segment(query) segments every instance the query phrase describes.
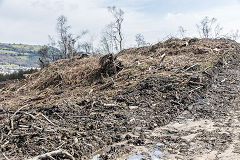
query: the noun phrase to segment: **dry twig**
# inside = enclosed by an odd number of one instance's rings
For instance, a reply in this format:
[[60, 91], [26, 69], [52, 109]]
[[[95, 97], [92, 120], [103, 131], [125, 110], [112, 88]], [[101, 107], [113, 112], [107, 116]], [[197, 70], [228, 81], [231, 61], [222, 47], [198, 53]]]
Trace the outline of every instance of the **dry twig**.
[[58, 150], [50, 152], [37, 156], [27, 160], [39, 160], [48, 158], [52, 158], [53, 157], [62, 155], [71, 160], [75, 160], [75, 158], [70, 154], [68, 152], [61, 149], [59, 150]]
[[26, 106], [27, 105], [23, 106], [16, 111], [12, 116], [11, 118], [10, 116], [11, 128], [13, 131], [14, 127], [13, 122], [15, 117], [17, 113], [21, 111], [23, 108], [28, 107]]

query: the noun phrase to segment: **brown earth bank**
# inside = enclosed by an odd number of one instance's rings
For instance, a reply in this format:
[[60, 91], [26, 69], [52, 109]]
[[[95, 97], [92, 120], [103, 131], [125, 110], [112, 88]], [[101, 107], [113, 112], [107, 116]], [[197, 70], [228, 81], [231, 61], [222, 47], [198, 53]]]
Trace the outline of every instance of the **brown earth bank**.
[[211, 159], [237, 159], [239, 155], [238, 149], [240, 144], [239, 105], [240, 76], [239, 65], [240, 59], [239, 55], [240, 47], [236, 42], [225, 39], [171, 39], [151, 46], [124, 50], [115, 55], [82, 57], [58, 61], [46, 68], [32, 75], [26, 75], [26, 79], [5, 85], [0, 91], [0, 133], [1, 159], [130, 159]]

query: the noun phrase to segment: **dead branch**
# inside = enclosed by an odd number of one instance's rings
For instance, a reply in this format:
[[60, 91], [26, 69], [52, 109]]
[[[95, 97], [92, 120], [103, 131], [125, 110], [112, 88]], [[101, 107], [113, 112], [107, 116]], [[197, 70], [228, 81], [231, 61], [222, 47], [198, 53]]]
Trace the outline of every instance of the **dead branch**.
[[199, 69], [199, 64], [195, 64], [191, 66], [186, 69], [185, 68], [185, 72], [191, 70], [197, 70], [198, 67]]
[[15, 115], [19, 112], [24, 108], [28, 106], [25, 106], [27, 105], [23, 106], [16, 111], [12, 116], [13, 117], [10, 117], [11, 127], [12, 131], [14, 129], [13, 120], [14, 122]]
[[57, 160], [51, 156], [48, 157], [52, 160]]
[[9, 142], [10, 141], [6, 141], [2, 146], [1, 144], [1, 149], [5, 148], [6, 146]]
[[102, 104], [106, 107], [115, 107], [119, 105], [116, 104]]
[[199, 89], [203, 88], [203, 86], [200, 86], [196, 88], [191, 90], [191, 91], [188, 92], [191, 93]]
[[3, 152], [2, 154], [6, 160], [10, 160]]
[[37, 118], [33, 115], [27, 112], [20, 112], [29, 116], [33, 119], [35, 119]]
[[56, 149], [60, 149], [64, 144], [66, 144], [64, 141], [61, 145], [56, 148]]
[[56, 126], [56, 124], [55, 124], [47, 118], [44, 114], [40, 113], [39, 115], [43, 117], [45, 119], [51, 124], [54, 126]]
[[50, 152], [37, 156], [27, 160], [39, 160], [48, 158], [52, 158], [56, 156], [60, 156], [60, 155], [64, 156], [69, 159], [71, 160], [75, 160], [75, 158], [70, 154], [66, 151], [61, 149], [59, 150], [58, 150]]
[[33, 128], [37, 129], [42, 131], [44, 129], [35, 125], [32, 125]]
[[98, 91], [103, 90], [110, 87], [114, 85], [114, 83], [113, 79], [108, 83], [103, 85], [93, 90]]
[[161, 59], [159, 63], [162, 63], [164, 60], [166, 56], [165, 52], [161, 57]]

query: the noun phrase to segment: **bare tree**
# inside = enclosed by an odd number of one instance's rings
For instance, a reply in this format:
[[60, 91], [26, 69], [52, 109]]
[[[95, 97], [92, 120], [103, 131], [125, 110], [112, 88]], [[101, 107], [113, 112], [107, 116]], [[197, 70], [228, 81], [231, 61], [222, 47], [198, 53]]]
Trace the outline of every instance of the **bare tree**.
[[110, 25], [112, 26], [113, 32], [112, 37], [117, 44], [118, 50], [120, 50], [120, 52], [123, 48], [123, 39], [124, 39], [122, 30], [122, 26], [124, 18], [123, 17], [124, 13], [122, 9], [118, 8], [117, 8], [114, 6], [110, 7], [108, 7], [109, 12], [111, 13], [114, 19], [114, 20]]
[[49, 56], [48, 51], [49, 50], [47, 46], [43, 46], [38, 52], [38, 53], [40, 57], [39, 58], [39, 63], [40, 61], [39, 65], [41, 69], [46, 67], [50, 64], [49, 60]]
[[183, 38], [187, 35], [185, 35], [187, 30], [184, 29], [183, 26], [179, 26], [178, 29], [179, 35], [180, 33], [181, 38]]
[[56, 27], [59, 38], [60, 39], [56, 42], [50, 35], [49, 38], [50, 43], [46, 46], [43, 47], [39, 52], [40, 57], [39, 59], [41, 68], [46, 67], [48, 63], [49, 64], [59, 59], [62, 59], [74, 57], [77, 53], [77, 47], [76, 45], [79, 40], [86, 34], [89, 32], [85, 30], [80, 33], [82, 34], [76, 35], [73, 34], [69, 31], [71, 27], [67, 24], [67, 18], [64, 16], [62, 15], [58, 17], [57, 22], [57, 27]]
[[200, 35], [200, 37], [207, 38], [213, 37], [218, 38], [220, 35], [221, 30], [222, 32], [222, 27], [220, 27], [220, 25], [216, 23], [217, 21], [217, 19], [215, 18], [210, 18], [206, 16], [206, 17], [201, 20], [200, 24], [197, 24], [197, 28]]
[[93, 46], [91, 42], [82, 42], [84, 43], [79, 44], [78, 48], [81, 50], [82, 50], [86, 53], [93, 53]]
[[214, 36], [215, 38], [219, 38], [223, 35], [221, 35], [223, 29], [224, 28], [219, 25], [221, 24], [217, 24], [214, 29]]
[[103, 31], [102, 34], [101, 41], [100, 41], [102, 48], [103, 52], [108, 54], [113, 53], [119, 51], [118, 48], [118, 44], [116, 40], [115, 35], [116, 31], [115, 33], [112, 22], [111, 24], [107, 25]]
[[92, 35], [90, 36], [88, 41], [85, 41], [85, 43], [86, 43], [88, 47], [87, 47], [89, 51], [87, 52], [93, 55], [99, 51], [95, 46], [95, 44], [96, 36]]
[[65, 16], [61, 15], [57, 20], [57, 32], [60, 38], [58, 42], [59, 48], [60, 48], [61, 58], [70, 58], [76, 55], [77, 51], [76, 46], [77, 41], [83, 37], [84, 35], [88, 33], [88, 31], [82, 31], [82, 33], [78, 35], [75, 36], [75, 35], [69, 32], [70, 27], [71, 28], [67, 23], [67, 18]]
[[68, 56], [68, 44], [69, 32], [68, 34], [70, 27], [67, 23], [67, 18], [65, 16], [61, 15], [62, 16], [58, 17], [57, 22], [57, 31], [59, 35], [60, 38], [58, 42], [60, 49], [62, 58], [67, 58]]
[[67, 58], [70, 58], [76, 56], [78, 48], [78, 46], [76, 46], [76, 44], [78, 41], [79, 40], [86, 34], [87, 34], [87, 31], [83, 31], [80, 35], [77, 36], [73, 36], [75, 35], [69, 33], [68, 35], [67, 42], [68, 51]]
[[113, 53], [112, 45], [111, 41], [109, 41], [108, 37], [104, 36], [103, 35], [100, 42], [102, 47], [101, 46], [102, 52], [103, 52], [108, 54]]
[[100, 41], [101, 45], [101, 48], [102, 52], [109, 54], [111, 53], [110, 45], [108, 40], [107, 37], [103, 36], [102, 36]]
[[56, 42], [53, 37], [49, 36], [48, 35], [49, 39], [49, 44], [47, 46], [48, 50], [47, 54], [48, 52], [47, 58], [48, 56], [51, 61], [52, 62], [53, 62], [59, 59], [60, 57], [60, 51], [57, 49]]
[[231, 33], [226, 37], [235, 41], [239, 39], [240, 37], [240, 35], [239, 30], [234, 30], [236, 31], [232, 30]]
[[55, 61], [60, 58], [60, 52], [56, 47], [56, 43], [54, 39], [50, 36], [49, 37], [49, 44], [44, 46], [38, 51], [39, 57], [39, 62], [40, 68], [42, 68], [46, 67], [51, 63]]
[[147, 44], [143, 35], [139, 33], [139, 35], [138, 33], [135, 37], [135, 40], [137, 44], [137, 47], [145, 46]]

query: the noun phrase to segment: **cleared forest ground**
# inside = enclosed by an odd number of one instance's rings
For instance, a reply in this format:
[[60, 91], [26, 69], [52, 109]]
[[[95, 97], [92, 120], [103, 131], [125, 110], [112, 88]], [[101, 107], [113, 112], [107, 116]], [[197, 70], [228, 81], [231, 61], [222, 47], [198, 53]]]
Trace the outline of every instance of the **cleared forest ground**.
[[26, 159], [54, 151], [65, 150], [68, 154], [60, 152], [44, 159], [92, 159], [130, 159], [136, 157], [140, 159], [205, 159], [213, 157], [212, 159], [226, 159], [232, 156], [231, 160], [238, 156], [239, 134], [238, 122], [239, 104], [239, 54], [240, 48], [236, 42], [224, 39], [171, 39], [152, 46], [124, 50], [115, 57], [112, 64], [106, 65], [104, 69], [98, 62], [102, 58], [97, 56], [58, 61], [50, 66], [32, 75], [27, 75], [25, 80], [9, 84], [0, 90], [0, 112], [1, 146], [2, 158], [7, 157], [11, 159]]
[[173, 160], [177, 159], [212, 160], [216, 160], [220, 159], [224, 160], [239, 159], [240, 155], [239, 149], [240, 145], [240, 70], [240, 60], [239, 57], [227, 65], [224, 66], [219, 73], [214, 76], [212, 85], [207, 92], [205, 97], [200, 99], [191, 105], [175, 119], [165, 126], [156, 128], [153, 132], [148, 132], [150, 145], [147, 147], [136, 148], [132, 157], [139, 157], [149, 159], [153, 159], [157, 156], [161, 159], [169, 159]]

